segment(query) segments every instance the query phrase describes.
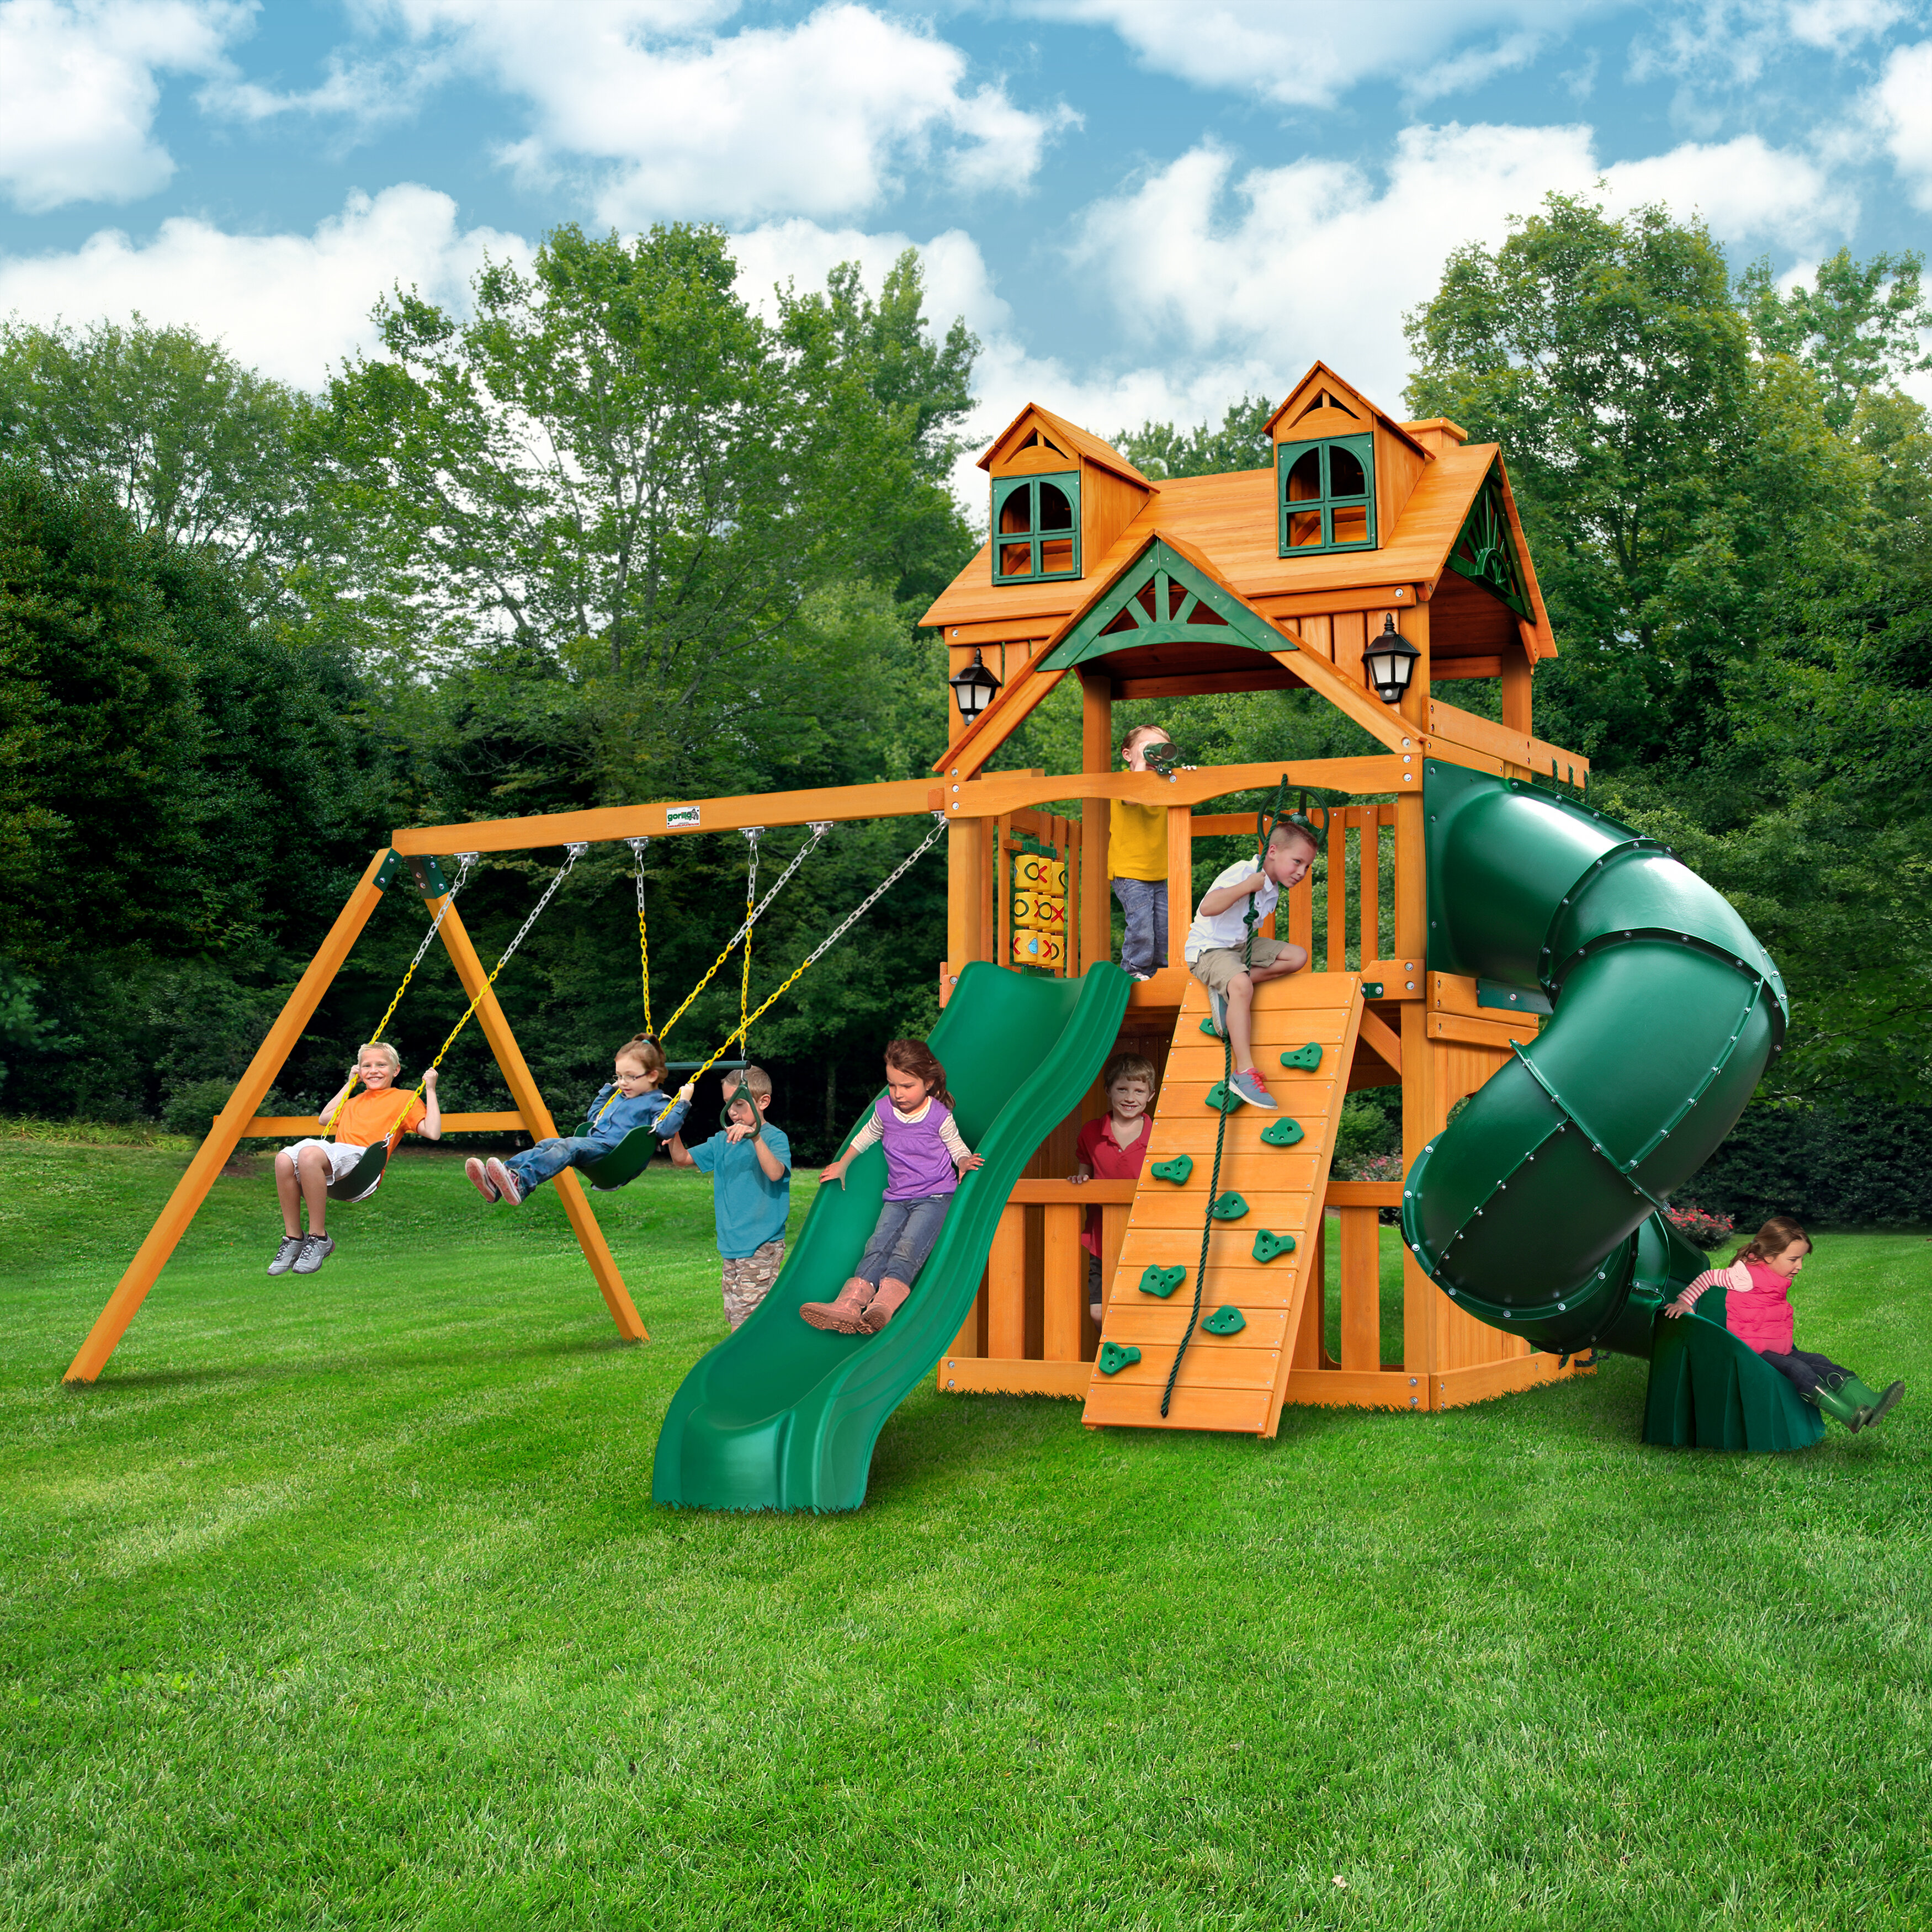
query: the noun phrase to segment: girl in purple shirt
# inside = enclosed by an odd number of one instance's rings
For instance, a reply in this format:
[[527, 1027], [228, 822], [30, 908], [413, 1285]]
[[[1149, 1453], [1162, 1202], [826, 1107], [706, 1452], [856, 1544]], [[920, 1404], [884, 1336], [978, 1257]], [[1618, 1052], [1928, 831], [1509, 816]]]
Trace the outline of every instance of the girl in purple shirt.
[[842, 1156], [822, 1171], [820, 1180], [843, 1185], [846, 1171], [854, 1157], [877, 1142], [884, 1142], [888, 1176], [880, 1219], [856, 1270], [833, 1301], [802, 1304], [802, 1318], [814, 1328], [847, 1334], [877, 1334], [905, 1301], [920, 1269], [935, 1244], [961, 1174], [984, 1164], [964, 1144], [955, 1124], [944, 1068], [923, 1041], [892, 1041], [885, 1052], [887, 1096], [880, 1100]]

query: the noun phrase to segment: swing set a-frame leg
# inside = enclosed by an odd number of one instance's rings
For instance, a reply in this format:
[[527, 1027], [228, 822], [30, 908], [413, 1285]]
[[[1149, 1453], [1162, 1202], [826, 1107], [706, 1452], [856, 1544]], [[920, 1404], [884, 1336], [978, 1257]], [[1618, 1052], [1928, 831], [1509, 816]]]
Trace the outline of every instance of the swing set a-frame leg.
[[70, 1386], [94, 1383], [241, 1138], [242, 1128], [252, 1119], [383, 893], [377, 880], [391, 854], [386, 848], [376, 853], [147, 1235], [63, 1378]]
[[[554, 1137], [556, 1128], [493, 988], [488, 986], [488, 974], [454, 906], [446, 911], [440, 930], [465, 990], [477, 1003], [476, 1014], [527, 1130], [536, 1138]], [[553, 1181], [568, 1220], [620, 1334], [628, 1341], [644, 1341], [649, 1338], [575, 1172], [566, 1168]], [[440, 903], [432, 902], [429, 909], [434, 916]]]

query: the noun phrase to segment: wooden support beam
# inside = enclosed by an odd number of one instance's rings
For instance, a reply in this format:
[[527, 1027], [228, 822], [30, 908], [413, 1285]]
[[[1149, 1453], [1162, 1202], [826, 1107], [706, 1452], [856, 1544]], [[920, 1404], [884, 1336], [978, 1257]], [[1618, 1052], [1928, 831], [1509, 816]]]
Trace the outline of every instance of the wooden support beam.
[[1300, 688], [1302, 680], [1278, 667], [1253, 670], [1119, 679], [1115, 682], [1115, 696], [1118, 700], [1160, 700], [1213, 693], [1244, 692]]
[[[1082, 696], [1082, 898], [1080, 910], [1082, 958], [1088, 965], [1112, 959], [1112, 901], [1109, 854], [1112, 793], [1096, 789], [1092, 781], [1113, 777], [1112, 686], [1104, 669], [1080, 673]], [[1156, 774], [1123, 773], [1118, 776], [1139, 779], [1151, 776], [1157, 785], [1166, 784]], [[1178, 802], [1171, 797], [1147, 800], [1172, 805]]]
[[[430, 902], [430, 910], [443, 910], [440, 932], [466, 993], [478, 1000], [476, 1014], [518, 1108], [535, 1138], [555, 1138], [556, 1127], [456, 908], [444, 901]], [[566, 1167], [553, 1181], [566, 1214], [620, 1333], [628, 1341], [649, 1339], [575, 1172]]]
[[1359, 1036], [1360, 1042], [1370, 1048], [1400, 1078], [1403, 1070], [1403, 1052], [1401, 1041], [1394, 1030], [1366, 1006], [1362, 1015]]
[[375, 881], [388, 856], [386, 850], [376, 853], [229, 1098], [229, 1101], [154, 1222], [65, 1373], [69, 1385], [90, 1384], [97, 1379], [138, 1309], [241, 1138], [383, 893]]
[[[520, 1114], [514, 1112], [445, 1112], [441, 1118], [444, 1133], [514, 1130], [530, 1131]], [[256, 1116], [246, 1123], [240, 1130], [240, 1138], [304, 1138], [318, 1136], [320, 1126], [317, 1116], [306, 1115], [296, 1117]]]
[[1171, 806], [1167, 812], [1167, 898], [1168, 956], [1164, 964], [1185, 970], [1184, 944], [1192, 920], [1192, 844], [1193, 834], [1190, 813], [1186, 807]]

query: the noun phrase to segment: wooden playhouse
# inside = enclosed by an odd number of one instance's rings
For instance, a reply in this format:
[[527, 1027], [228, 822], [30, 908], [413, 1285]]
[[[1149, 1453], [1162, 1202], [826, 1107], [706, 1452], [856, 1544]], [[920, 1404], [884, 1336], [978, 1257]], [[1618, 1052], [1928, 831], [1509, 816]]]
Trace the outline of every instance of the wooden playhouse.
[[[1574, 785], [1587, 762], [1532, 736], [1532, 676], [1556, 649], [1498, 446], [1474, 443], [1448, 420], [1399, 422], [1318, 362], [1270, 418], [1276, 460], [1265, 470], [1152, 482], [1106, 443], [1036, 406], [1024, 410], [980, 459], [990, 478], [990, 538], [924, 617], [943, 631], [955, 678], [980, 665], [999, 688], [974, 719], [955, 714], [940, 794], [951, 813], [946, 994], [965, 962], [984, 959], [1074, 975], [1110, 956], [1109, 805], [1120, 796], [1167, 806], [1169, 958], [1134, 992], [1120, 1041], [1161, 1070], [1150, 1168], [1190, 1154], [1191, 1180], [1070, 1183], [1075, 1132], [1105, 1106], [1098, 1083], [1041, 1148], [1004, 1214], [976, 1307], [938, 1369], [939, 1388], [1084, 1396], [1088, 1422], [1275, 1433], [1284, 1402], [1436, 1411], [1578, 1372], [1455, 1308], [1406, 1256], [1400, 1332], [1382, 1316], [1378, 1212], [1400, 1203], [1401, 1183], [1331, 1178], [1336, 1120], [1350, 1090], [1400, 1085], [1405, 1168], [1460, 1098], [1481, 1085], [1539, 1024], [1520, 995], [1425, 968], [1424, 759]], [[1197, 809], [1234, 793], [1272, 788], [1288, 779], [1351, 801], [1328, 816], [1325, 862], [1282, 902], [1286, 936], [1311, 949], [1309, 971], [1257, 992], [1256, 1052], [1300, 1138], [1288, 1148], [1258, 1143], [1268, 1118], [1243, 1108], [1231, 1118], [1221, 1186], [1239, 1191], [1251, 1211], [1214, 1233], [1205, 1311], [1232, 1304], [1244, 1322], [1231, 1335], [1195, 1333], [1163, 1420], [1162, 1384], [1190, 1313], [1186, 1293], [1164, 1301], [1139, 1292], [1148, 1265], [1194, 1260], [1201, 1239], [1222, 1050], [1202, 1030], [1205, 997], [1183, 962], [1197, 841], [1254, 835], [1254, 814]], [[1363, 728], [1377, 752], [1295, 764], [1181, 769], [1167, 778], [1118, 770], [1115, 701], [1307, 688]], [[1082, 691], [1081, 782], [986, 770], [1018, 724], [1070, 675]], [[1364, 651], [1390, 626], [1418, 653], [1406, 694], [1387, 704], [1364, 676]], [[1018, 807], [988, 815], [982, 799], [1024, 780], [1081, 796], [1076, 818]], [[1098, 1202], [1108, 1294], [1100, 1328], [1088, 1317], [1083, 1220]], [[1471, 678], [1498, 681], [1500, 724], [1455, 706], [1440, 689]], [[1108, 1376], [1095, 1367], [1102, 1341], [1143, 1348], [1143, 1360]], [[1278, 1051], [1322, 1046], [1318, 1068], [1276, 1071]], [[1338, 1250], [1337, 1286], [1324, 1289], [1329, 1243]], [[1210, 847], [1218, 866], [1239, 848]]]

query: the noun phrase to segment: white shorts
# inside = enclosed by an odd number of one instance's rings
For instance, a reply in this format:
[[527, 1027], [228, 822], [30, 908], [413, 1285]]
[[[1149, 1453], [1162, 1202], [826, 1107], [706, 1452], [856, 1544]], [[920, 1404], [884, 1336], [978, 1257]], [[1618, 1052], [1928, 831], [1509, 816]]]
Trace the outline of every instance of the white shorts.
[[[317, 1138], [311, 1138], [292, 1144], [286, 1150], [299, 1168], [299, 1157], [303, 1150], [311, 1148], [322, 1149], [330, 1163], [329, 1180], [332, 1183], [344, 1179], [369, 1150], [364, 1147], [330, 1142]], [[377, 1184], [372, 1184], [371, 1187], [355, 1198], [358, 1200], [365, 1198]]]

